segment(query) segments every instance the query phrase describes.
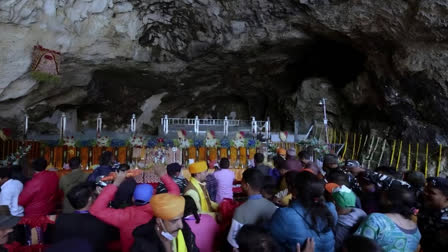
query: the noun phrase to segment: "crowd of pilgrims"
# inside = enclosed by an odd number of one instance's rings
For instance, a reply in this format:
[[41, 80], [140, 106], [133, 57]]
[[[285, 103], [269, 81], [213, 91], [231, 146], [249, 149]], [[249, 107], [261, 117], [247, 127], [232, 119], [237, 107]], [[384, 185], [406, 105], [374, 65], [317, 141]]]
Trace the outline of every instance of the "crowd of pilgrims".
[[[309, 153], [279, 148], [276, 155], [269, 158], [270, 164], [260, 152], [255, 155], [255, 165], [243, 172], [241, 184], [242, 193], [234, 193], [235, 175], [229, 168], [229, 159], [223, 158], [213, 165], [214, 172], [209, 172], [208, 164], [204, 161], [193, 163], [185, 168], [176, 163], [155, 167], [154, 171], [161, 181], [156, 187], [149, 184], [138, 184], [133, 177], [126, 176], [129, 165], [116, 163], [111, 152], [104, 152], [101, 158], [101, 165], [88, 175], [80, 167], [81, 161], [77, 156], [69, 161], [71, 172], [59, 178], [55, 172], [46, 170], [47, 161], [42, 158], [33, 161], [34, 176], [27, 179], [22, 173], [20, 165], [0, 168], [0, 250], [11, 251], [12, 244], [29, 244], [29, 233], [20, 219], [37, 220], [50, 215], [56, 215], [55, 221], [40, 232], [47, 251], [163, 251], [167, 252], [252, 251], [367, 251], [448, 251], [448, 179], [440, 177], [426, 178], [421, 172], [410, 171], [403, 174], [390, 167], [379, 167], [374, 170], [365, 169], [355, 160], [346, 160], [342, 164], [336, 155], [326, 154], [321, 165], [314, 163]], [[101, 179], [115, 171], [114, 181], [106, 182]], [[182, 169], [188, 169], [191, 175], [189, 181], [182, 176]]]

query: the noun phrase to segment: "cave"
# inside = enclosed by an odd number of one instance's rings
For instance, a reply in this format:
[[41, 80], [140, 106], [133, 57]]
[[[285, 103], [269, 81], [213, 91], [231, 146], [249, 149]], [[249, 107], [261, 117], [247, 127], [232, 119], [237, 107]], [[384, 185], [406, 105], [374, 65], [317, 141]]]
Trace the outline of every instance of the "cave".
[[[0, 27], [2, 31], [0, 45], [0, 117], [4, 128], [12, 128], [18, 137], [22, 134], [24, 112], [30, 116], [30, 132], [36, 135], [57, 134], [60, 117], [63, 112], [71, 118], [70, 130], [84, 132], [94, 130], [97, 116], [101, 113], [106, 131], [119, 133], [128, 130], [132, 114], [136, 115], [140, 134], [155, 135], [160, 131], [160, 118], [167, 114], [171, 117], [232, 118], [248, 120], [253, 116], [260, 120], [270, 119], [274, 131], [293, 131], [297, 122], [302, 133], [314, 124], [322, 124], [323, 114], [319, 99], [327, 98], [329, 126], [344, 132], [355, 132], [411, 142], [431, 143], [435, 147], [448, 144], [447, 116], [448, 88], [446, 33], [444, 14], [447, 7], [428, 1], [403, 1], [391, 4], [386, 1], [266, 1], [223, 1], [207, 0], [189, 1], [99, 0], [94, 2], [76, 1], [57, 1], [49, 3], [26, 1], [9, 1], [0, 6]], [[38, 44], [61, 55], [59, 82], [39, 81], [33, 77], [33, 47]]]

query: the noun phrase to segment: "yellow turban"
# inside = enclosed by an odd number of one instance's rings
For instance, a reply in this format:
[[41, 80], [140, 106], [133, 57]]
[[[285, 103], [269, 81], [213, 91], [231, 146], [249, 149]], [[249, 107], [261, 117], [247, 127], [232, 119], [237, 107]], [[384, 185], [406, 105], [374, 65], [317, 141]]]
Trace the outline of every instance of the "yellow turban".
[[185, 199], [181, 196], [168, 193], [164, 193], [160, 194], [157, 194], [151, 198], [150, 203], [154, 213], [154, 216], [160, 218], [164, 220], [171, 220], [175, 218], [183, 215], [184, 210], [185, 206]]
[[189, 171], [191, 174], [195, 174], [200, 173], [206, 171], [208, 167], [207, 168], [207, 163], [204, 161], [199, 161], [201, 162], [196, 162], [190, 165], [189, 166]]

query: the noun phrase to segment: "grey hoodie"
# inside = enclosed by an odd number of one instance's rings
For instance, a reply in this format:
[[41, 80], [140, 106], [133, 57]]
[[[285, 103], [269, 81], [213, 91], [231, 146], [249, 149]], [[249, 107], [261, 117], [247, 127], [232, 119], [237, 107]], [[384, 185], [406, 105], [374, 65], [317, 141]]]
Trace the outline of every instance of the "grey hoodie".
[[351, 212], [345, 215], [339, 215], [338, 218], [337, 224], [335, 230], [335, 251], [339, 251], [343, 244], [346, 238], [347, 238], [352, 234], [367, 215], [362, 209], [354, 208], [353, 208]]

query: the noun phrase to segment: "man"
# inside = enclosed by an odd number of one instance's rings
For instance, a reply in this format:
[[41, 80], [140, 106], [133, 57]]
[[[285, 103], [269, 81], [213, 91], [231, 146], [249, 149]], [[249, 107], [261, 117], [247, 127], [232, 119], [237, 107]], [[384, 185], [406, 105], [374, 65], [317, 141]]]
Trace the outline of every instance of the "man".
[[256, 153], [254, 156], [255, 165], [255, 169], [259, 170], [264, 176], [269, 176], [271, 168], [263, 164], [264, 162], [264, 155], [261, 153]]
[[424, 207], [418, 216], [418, 226], [422, 236], [420, 243], [423, 251], [448, 251], [448, 179], [439, 177], [432, 177], [427, 179], [427, 184], [424, 190]]
[[24, 188], [19, 197], [19, 205], [24, 206], [24, 216], [43, 216], [52, 213], [55, 209], [56, 202], [59, 196], [59, 178], [55, 172], [45, 171], [48, 162], [43, 158], [38, 158], [31, 164], [34, 170], [34, 174], [31, 180], [25, 184]]
[[69, 161], [69, 165], [71, 169], [71, 173], [68, 174], [62, 177], [61, 178], [59, 182], [59, 188], [63, 191], [64, 195], [63, 209], [63, 213], [71, 213], [75, 210], [70, 203], [67, 198], [67, 194], [74, 186], [86, 181], [89, 175], [81, 170], [80, 168], [81, 164], [81, 161], [79, 157], [74, 157]]
[[[112, 208], [123, 208], [134, 205], [133, 204], [132, 199], [137, 183], [133, 177], [129, 177], [131, 178], [126, 178], [124, 182], [120, 184], [119, 188], [115, 194], [114, 199], [111, 203]], [[120, 171], [125, 172], [129, 170], [130, 170], [130, 166], [127, 164], [121, 164], [118, 169]]]
[[[118, 188], [125, 179], [126, 173], [124, 172], [119, 172], [113, 184], [107, 185], [102, 191], [90, 209], [90, 213], [109, 225], [116, 227], [120, 230], [120, 238], [123, 252], [129, 252], [134, 241], [132, 233], [135, 228], [148, 222], [153, 216], [153, 211], [149, 202], [152, 196], [153, 188], [147, 184], [141, 184], [136, 187], [133, 197], [134, 205], [123, 209], [118, 209], [108, 208], [109, 203], [113, 198], [118, 189]], [[161, 166], [156, 166], [155, 171], [156, 175], [160, 177], [161, 181], [167, 186], [169, 192], [176, 195], [179, 195], [179, 188], [170, 177], [166, 173], [165, 167]]]
[[8, 207], [9, 206], [0, 205], [0, 251], [8, 251], [2, 246], [8, 242], [9, 234], [14, 231], [13, 230], [14, 226], [19, 222], [20, 218], [16, 216], [12, 216]]
[[0, 198], [0, 205], [4, 205], [8, 206], [12, 216], [23, 216], [24, 210], [22, 206], [18, 205], [18, 199], [21, 192], [23, 188], [23, 184], [19, 181], [11, 178], [11, 168], [0, 168], [0, 183], [1, 187]]
[[280, 159], [286, 160], [286, 156], [287, 152], [284, 148], [278, 148], [277, 151], [277, 157], [282, 158]]
[[112, 228], [89, 213], [89, 210], [94, 201], [95, 185], [85, 182], [75, 186], [67, 193], [66, 197], [73, 209], [75, 209], [73, 213], [59, 215], [56, 220], [54, 234], [54, 242], [60, 242], [67, 239], [76, 238], [82, 238], [88, 240], [90, 244], [97, 251], [107, 251], [106, 243], [110, 240]]
[[[180, 176], [181, 171], [182, 167], [180, 164], [176, 163], [172, 163], [167, 166], [167, 172], [168, 174], [178, 186], [181, 193], [183, 193], [188, 183], [188, 182], [185, 178]], [[159, 184], [156, 190], [158, 194], [161, 193], [167, 193], [167, 191], [166, 187], [163, 183], [159, 183]]]
[[216, 202], [217, 191], [218, 189], [218, 184], [217, 180], [213, 174], [208, 174], [208, 172], [205, 179], [205, 183], [207, 191], [211, 201], [214, 202]]
[[234, 172], [229, 169], [230, 165], [230, 161], [226, 158], [222, 158], [220, 161], [219, 166], [221, 169], [215, 171], [213, 175], [217, 181], [217, 190], [216, 201], [219, 205], [224, 199], [228, 198], [227, 199], [233, 200], [233, 184], [235, 176]]
[[207, 164], [205, 161], [201, 161], [192, 164], [188, 167], [191, 174], [191, 179], [185, 190], [185, 195], [192, 197], [196, 204], [200, 212], [207, 213], [215, 212], [218, 205], [210, 199], [208, 191], [206, 187], [206, 183], [204, 183], [208, 174], [207, 169]]
[[338, 168], [338, 156], [337, 156], [333, 154], [327, 154], [324, 156], [323, 167], [323, 175], [326, 175], [326, 173], [330, 172], [330, 171]]
[[227, 239], [230, 244], [235, 248], [239, 248], [236, 240], [236, 236], [241, 227], [247, 224], [261, 224], [269, 221], [277, 208], [273, 203], [263, 198], [260, 192], [263, 186], [264, 177], [262, 173], [255, 169], [249, 169], [244, 171], [242, 181], [242, 189], [248, 194], [249, 198], [245, 203], [238, 207], [235, 211], [230, 230]]
[[293, 148], [292, 148], [287, 151], [286, 164], [288, 171], [293, 171], [291, 170], [300, 171], [303, 169], [302, 164], [297, 158], [296, 150]]
[[164, 193], [153, 196], [151, 200], [151, 205], [154, 212], [154, 217], [150, 222], [135, 229], [134, 233], [135, 241], [131, 251], [134, 252], [158, 251], [173, 252], [171, 251], [184, 252], [200, 252], [195, 243], [195, 236], [188, 225], [183, 220], [185, 204], [185, 198], [181, 196]]
[[310, 162], [311, 164], [311, 157], [312, 157], [310, 153], [307, 151], [300, 151], [298, 155], [299, 161], [301, 162], [302, 166], [302, 167], [306, 167]]
[[114, 171], [112, 167], [114, 165], [115, 161], [113, 155], [110, 151], [106, 151], [101, 155], [100, 160], [100, 166], [93, 171], [88, 177], [88, 181], [92, 183], [96, 182], [97, 177], [110, 175], [109, 174], [109, 173]]

